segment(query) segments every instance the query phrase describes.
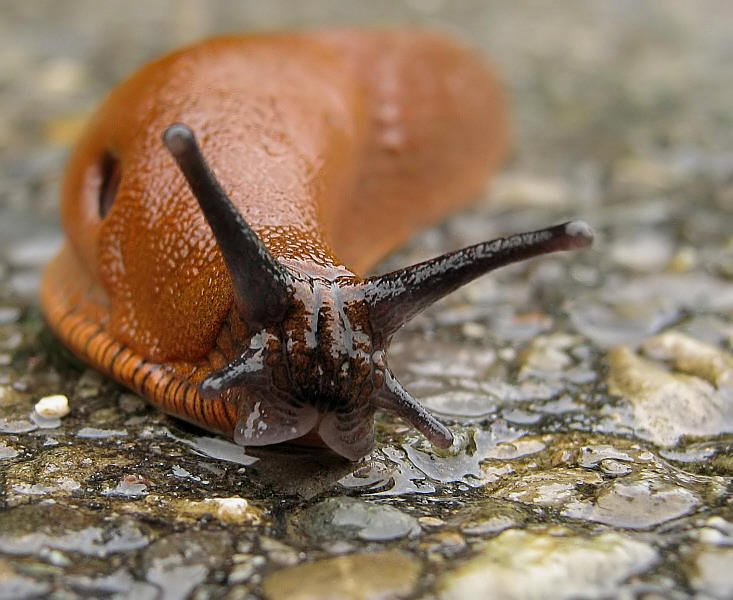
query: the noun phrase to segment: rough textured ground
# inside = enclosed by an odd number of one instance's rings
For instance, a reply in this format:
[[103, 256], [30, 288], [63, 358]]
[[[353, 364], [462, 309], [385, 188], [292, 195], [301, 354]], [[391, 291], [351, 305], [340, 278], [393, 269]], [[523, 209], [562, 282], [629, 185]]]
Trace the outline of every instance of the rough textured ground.
[[[723, 1], [593, 2], [548, 3], [423, 0], [367, 2], [64, 2], [0, 1], [0, 598], [364, 598], [728, 598], [733, 596], [733, 511], [731, 505], [733, 406], [733, 101], [731, 4]], [[379, 446], [362, 464], [346, 464], [327, 454], [279, 449], [249, 452], [181, 425], [66, 356], [44, 327], [34, 300], [40, 267], [59, 244], [55, 200], [64, 158], [88, 112], [111, 85], [143, 61], [176, 45], [214, 32], [355, 22], [368, 24], [419, 23], [447, 29], [481, 47], [502, 69], [514, 107], [517, 139], [514, 159], [476, 207], [419, 238], [384, 269], [487, 237], [581, 216], [596, 225], [600, 235], [595, 250], [571, 257], [553, 257], [506, 270], [459, 291], [408, 326], [393, 346], [391, 364], [407, 387], [453, 426], [459, 440], [451, 451], [438, 454], [394, 419], [379, 418]], [[72, 412], [58, 423], [30, 415], [39, 398], [58, 393], [68, 396]]]

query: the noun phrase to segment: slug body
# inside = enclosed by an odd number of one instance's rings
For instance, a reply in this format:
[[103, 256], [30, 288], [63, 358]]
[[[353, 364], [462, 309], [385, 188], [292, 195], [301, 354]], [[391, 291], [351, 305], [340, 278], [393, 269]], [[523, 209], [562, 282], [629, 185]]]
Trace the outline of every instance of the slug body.
[[424, 410], [400, 385], [387, 366], [385, 354], [394, 331], [430, 303], [492, 268], [542, 253], [589, 245], [592, 232], [579, 222], [480, 244], [384, 276], [362, 279], [363, 272], [417, 230], [438, 221], [476, 194], [507, 151], [507, 118], [496, 79], [475, 54], [442, 37], [419, 31], [340, 31], [220, 38], [194, 45], [150, 63], [112, 92], [95, 115], [71, 158], [62, 193], [62, 216], [69, 240], [45, 272], [41, 302], [50, 326], [69, 348], [87, 362], [126, 385], [168, 413], [233, 438], [242, 445], [262, 445], [292, 440], [324, 444], [353, 461], [368, 453], [374, 443], [373, 416], [378, 407], [400, 414], [440, 447], [452, 444], [451, 432]]

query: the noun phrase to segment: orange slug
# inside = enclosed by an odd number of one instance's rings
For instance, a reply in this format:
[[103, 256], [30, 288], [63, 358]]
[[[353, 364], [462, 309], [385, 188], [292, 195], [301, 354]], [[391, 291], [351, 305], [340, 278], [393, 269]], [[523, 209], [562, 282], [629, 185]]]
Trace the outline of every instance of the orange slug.
[[339, 30], [217, 38], [192, 45], [148, 64], [112, 92], [93, 117], [71, 157], [62, 190], [62, 219], [69, 239], [45, 272], [41, 295], [42, 308], [53, 331], [75, 354], [170, 414], [253, 447], [287, 441], [322, 444], [353, 461], [367, 454], [374, 444], [374, 413], [379, 408], [399, 415], [441, 448], [452, 445], [452, 433], [408, 394], [388, 368], [386, 352], [393, 334], [426, 306], [487, 271], [534, 255], [589, 246], [593, 231], [578, 221], [474, 245], [385, 275], [363, 278], [364, 271], [419, 229], [434, 224], [472, 198], [505, 155], [508, 139], [506, 108], [495, 76], [477, 54], [442, 36], [428, 32]]

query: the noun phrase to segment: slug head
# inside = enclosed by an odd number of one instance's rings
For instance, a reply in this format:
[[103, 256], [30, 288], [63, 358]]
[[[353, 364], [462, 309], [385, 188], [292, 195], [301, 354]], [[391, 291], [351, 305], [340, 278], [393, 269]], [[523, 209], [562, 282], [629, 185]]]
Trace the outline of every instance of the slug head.
[[387, 366], [386, 351], [392, 336], [401, 326], [433, 302], [484, 273], [507, 264], [549, 252], [585, 247], [592, 243], [593, 231], [583, 222], [575, 221], [537, 231], [477, 244], [392, 273], [363, 280], [351, 275], [329, 280], [287, 267], [276, 260], [231, 203], [206, 163], [190, 127], [175, 123], [166, 130], [162, 140], [180, 167], [213, 232], [231, 276], [236, 305], [247, 326], [250, 342], [228, 365], [210, 374], [200, 385], [199, 391], [204, 400], [225, 394], [238, 404], [238, 421], [233, 435], [236, 442], [245, 446], [266, 445], [300, 438], [314, 431], [329, 448], [353, 461], [369, 453], [374, 441], [374, 411], [379, 408], [395, 413], [419, 430], [433, 444], [444, 449], [452, 444], [452, 433], [416, 401], [399, 383]]

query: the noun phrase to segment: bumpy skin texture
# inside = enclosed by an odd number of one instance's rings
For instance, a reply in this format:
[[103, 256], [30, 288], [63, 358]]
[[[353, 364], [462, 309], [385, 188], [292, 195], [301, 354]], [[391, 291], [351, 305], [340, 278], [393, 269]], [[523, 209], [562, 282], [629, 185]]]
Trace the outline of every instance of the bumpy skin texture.
[[[203, 401], [196, 386], [208, 375], [241, 353], [253, 334], [234, 307], [231, 280], [215, 239], [182, 175], [161, 142], [161, 134], [171, 123], [184, 122], [195, 131], [205, 157], [233, 204], [278, 261], [323, 283], [361, 273], [418, 229], [436, 222], [471, 198], [505, 154], [507, 134], [504, 106], [494, 77], [477, 55], [438, 35], [417, 31], [341, 31], [220, 38], [194, 45], [149, 64], [112, 92], [94, 117], [71, 158], [63, 188], [62, 213], [68, 243], [44, 274], [42, 305], [52, 329], [82, 359], [130, 387], [167, 412], [214, 431], [236, 436], [238, 399], [229, 394]], [[122, 176], [111, 210], [103, 219], [98, 212], [104, 154], [119, 161]]]

